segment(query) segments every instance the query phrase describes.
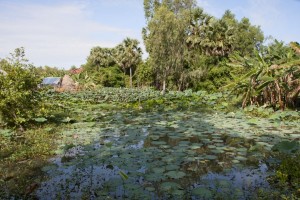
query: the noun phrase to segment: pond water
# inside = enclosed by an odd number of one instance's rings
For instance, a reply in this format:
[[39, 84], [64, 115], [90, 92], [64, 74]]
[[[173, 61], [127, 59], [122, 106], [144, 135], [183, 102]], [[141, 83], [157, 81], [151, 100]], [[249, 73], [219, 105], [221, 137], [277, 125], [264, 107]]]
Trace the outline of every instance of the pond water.
[[51, 159], [49, 165], [43, 168], [48, 177], [41, 185], [36, 192], [36, 196], [41, 199], [170, 199], [211, 199], [215, 198], [228, 199], [255, 199], [258, 190], [272, 190], [267, 181], [269, 173], [267, 160], [271, 149], [273, 145], [283, 140], [292, 140], [300, 138], [299, 126], [295, 123], [286, 123], [271, 121], [263, 119], [248, 118], [240, 113], [230, 114], [184, 111], [174, 111], [138, 113], [138, 112], [123, 110], [111, 114], [100, 112], [101, 119], [96, 122], [80, 122], [73, 124], [62, 133], [59, 142], [61, 147], [57, 151], [57, 156]]

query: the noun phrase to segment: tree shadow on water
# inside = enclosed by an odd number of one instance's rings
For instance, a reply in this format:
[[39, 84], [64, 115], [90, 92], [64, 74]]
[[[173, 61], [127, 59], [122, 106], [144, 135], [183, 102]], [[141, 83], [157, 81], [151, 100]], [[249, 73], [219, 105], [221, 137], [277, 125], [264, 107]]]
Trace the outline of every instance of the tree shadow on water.
[[[256, 125], [246, 122], [246, 118], [230, 118], [224, 114], [215, 114], [192, 111], [166, 111], [164, 112], [118, 112], [112, 116], [110, 123], [106, 128], [100, 129], [96, 126], [98, 130], [98, 139], [93, 140], [90, 144], [70, 146], [63, 154], [52, 159], [50, 164], [43, 169], [49, 176], [36, 191], [35, 196], [40, 199], [142, 199], [225, 199], [255, 199], [259, 189], [271, 190], [271, 188], [267, 180], [268, 174], [268, 165], [264, 163], [268, 156], [269, 149], [276, 143], [287, 138], [274, 133], [282, 130], [271, 130], [273, 124], [265, 122], [260, 125]], [[266, 132], [270, 127], [270, 133]], [[83, 136], [89, 133], [82, 133]]]

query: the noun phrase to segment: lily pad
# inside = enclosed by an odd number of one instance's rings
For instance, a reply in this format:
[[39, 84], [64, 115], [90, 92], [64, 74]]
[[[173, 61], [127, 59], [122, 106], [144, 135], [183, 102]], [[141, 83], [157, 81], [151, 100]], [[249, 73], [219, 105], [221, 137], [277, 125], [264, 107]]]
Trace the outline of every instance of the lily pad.
[[272, 150], [274, 151], [278, 151], [282, 153], [288, 153], [286, 154], [293, 153], [299, 150], [300, 148], [299, 142], [295, 141], [283, 141], [281, 142], [280, 142], [273, 146]]
[[166, 170], [164, 168], [160, 168], [156, 167], [157, 168], [154, 168], [151, 170], [155, 173], [162, 173]]
[[240, 156], [235, 157], [236, 160], [242, 161], [246, 161], [247, 159], [247, 158]]
[[205, 199], [212, 199], [213, 195], [213, 194], [209, 189], [203, 188], [196, 188], [192, 190], [192, 194]]
[[162, 186], [160, 186], [163, 191], [166, 191], [175, 190], [181, 187], [180, 186], [178, 183], [172, 182], [165, 182], [160, 185]]
[[164, 168], [166, 168], [166, 170], [170, 171], [179, 169], [180, 167], [177, 165], [168, 165]]
[[155, 188], [153, 187], [146, 187], [145, 189], [150, 192], [154, 192], [155, 190]]
[[184, 172], [178, 171], [168, 171], [170, 172], [166, 173], [166, 177], [167, 176], [174, 179], [179, 179], [185, 176], [186, 174]]
[[189, 147], [189, 148], [193, 150], [195, 150], [200, 148], [204, 145], [200, 144], [194, 144]]
[[217, 156], [213, 155], [206, 155], [205, 158], [209, 160], [213, 160], [217, 159]]

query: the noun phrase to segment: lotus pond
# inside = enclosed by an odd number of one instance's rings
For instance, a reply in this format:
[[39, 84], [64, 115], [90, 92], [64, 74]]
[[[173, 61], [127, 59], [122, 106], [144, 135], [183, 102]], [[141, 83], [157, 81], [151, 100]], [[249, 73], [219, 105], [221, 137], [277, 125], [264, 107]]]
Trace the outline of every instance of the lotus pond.
[[[6, 140], [1, 141], [0, 154], [0, 179], [0, 198], [9, 199], [156, 199], [161, 200], [172, 199], [283, 199], [300, 195], [297, 191], [300, 186], [300, 161], [299, 144], [300, 136], [299, 111], [274, 112], [269, 109], [252, 107], [243, 110], [231, 109], [227, 95], [221, 93], [211, 94], [201, 91], [195, 93], [191, 91], [177, 92], [170, 92], [162, 96], [158, 91], [129, 89], [104, 88], [98, 91], [85, 91], [72, 94], [46, 92], [47, 102], [55, 109], [51, 111], [49, 116], [42, 116], [35, 119], [36, 124], [18, 139], [12, 130], [0, 130], [0, 136]], [[258, 118], [253, 116], [258, 113], [270, 117]]]
[[88, 106], [78, 107], [74, 110], [81, 117], [72, 123], [68, 123], [64, 130], [59, 133], [59, 137], [56, 142], [59, 148], [55, 152], [56, 156], [50, 159], [48, 165], [42, 168], [47, 176], [35, 192], [36, 197], [40, 199], [256, 199], [262, 194], [273, 192], [274, 188], [268, 183], [268, 177], [274, 173], [271, 166], [277, 163], [277, 159], [271, 156], [275, 146], [284, 141], [298, 141], [300, 137], [299, 122], [287, 122], [249, 117], [240, 112], [226, 114], [222, 112], [191, 109], [169, 109], [150, 111], [123, 108], [111, 106], [109, 110], [103, 109], [103, 105], [99, 104], [89, 110]]

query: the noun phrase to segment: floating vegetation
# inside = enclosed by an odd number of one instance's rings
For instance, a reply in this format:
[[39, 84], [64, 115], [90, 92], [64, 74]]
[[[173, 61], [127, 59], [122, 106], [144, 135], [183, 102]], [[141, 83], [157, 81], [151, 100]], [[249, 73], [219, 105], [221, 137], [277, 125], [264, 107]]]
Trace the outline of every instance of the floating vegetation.
[[[286, 166], [287, 161], [282, 163], [282, 159], [273, 156], [281, 153], [293, 155], [299, 152], [299, 142], [300, 138], [299, 125], [298, 121], [284, 121], [280, 119], [264, 119], [247, 116], [240, 111], [227, 113], [214, 110], [216, 103], [223, 97], [221, 93], [206, 96], [202, 93], [180, 92], [163, 96], [151, 91], [140, 93], [136, 90], [124, 90], [126, 94], [117, 92], [122, 90], [114, 90], [117, 100], [111, 97], [108, 89], [103, 89], [103, 94], [98, 91], [74, 94], [53, 94], [54, 101], [63, 103], [64, 114], [56, 119], [38, 119], [37, 124], [55, 142], [51, 147], [47, 146], [47, 156], [52, 156], [48, 165], [40, 164], [41, 173], [45, 175], [33, 180], [39, 183], [30, 193], [31, 197], [36, 197], [40, 199], [58, 199], [62, 197], [72, 199], [104, 199], [108, 198], [117, 199], [215, 199], [219, 198], [236, 199], [254, 199], [260, 195], [261, 191], [268, 194], [278, 190], [268, 183], [269, 177], [274, 175], [274, 167], [279, 166]], [[289, 175], [297, 173], [298, 167], [292, 170], [282, 167], [276, 175], [281, 179], [286, 181], [299, 179], [289, 179]], [[0, 137], [8, 141], [15, 134], [9, 130], [0, 130]], [[15, 154], [11, 148], [1, 152], [0, 156], [5, 159]], [[42, 127], [53, 121], [59, 124], [59, 129]], [[12, 185], [14, 179], [6, 176], [3, 183]], [[31, 185], [32, 180], [28, 180], [25, 185]], [[188, 97], [192, 101], [185, 101]]]
[[[226, 114], [219, 113], [214, 115], [192, 111], [166, 111], [162, 113], [152, 112], [141, 112], [129, 111], [125, 109], [111, 114], [101, 112], [106, 118], [93, 124], [82, 122], [77, 122], [63, 132], [61, 143], [62, 153], [52, 160], [51, 168], [44, 168], [49, 178], [43, 182], [36, 192], [37, 197], [45, 199], [54, 199], [64, 195], [75, 199], [86, 197], [93, 199], [108, 197], [115, 198], [140, 198], [153, 199], [184, 198], [201, 199], [220, 198], [224, 197], [229, 198], [245, 199], [254, 198], [259, 188], [272, 192], [272, 188], [266, 180], [269, 175], [267, 165], [263, 164], [269, 157], [272, 147], [278, 145], [282, 138], [293, 142], [295, 137], [300, 138], [300, 134], [292, 134], [294, 137], [287, 137], [298, 130], [297, 125], [291, 123], [288, 127], [280, 126], [274, 127], [274, 122], [262, 119], [249, 123], [245, 115], [238, 118], [228, 118]], [[71, 159], [63, 159], [74, 147], [66, 150], [62, 148], [71, 143], [78, 148]], [[257, 137], [257, 133], [262, 133], [261, 137]]]

